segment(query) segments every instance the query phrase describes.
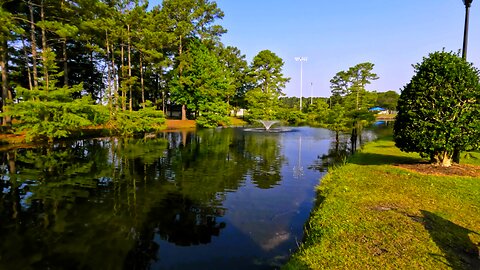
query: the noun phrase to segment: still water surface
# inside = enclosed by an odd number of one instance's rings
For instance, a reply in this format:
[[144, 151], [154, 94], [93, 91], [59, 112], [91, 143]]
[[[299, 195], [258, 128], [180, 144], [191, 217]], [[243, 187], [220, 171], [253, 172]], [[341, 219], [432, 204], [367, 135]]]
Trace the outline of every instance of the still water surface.
[[242, 129], [213, 129], [194, 132], [166, 133], [154, 139], [144, 140], [109, 138], [63, 142], [50, 147], [14, 150], [0, 154], [3, 158], [0, 172], [0, 269], [275, 269], [285, 262], [302, 238], [303, 228], [314, 202], [315, 188], [325, 171], [326, 163], [335, 151], [334, 134], [324, 129], [301, 127], [284, 133], [249, 132]]

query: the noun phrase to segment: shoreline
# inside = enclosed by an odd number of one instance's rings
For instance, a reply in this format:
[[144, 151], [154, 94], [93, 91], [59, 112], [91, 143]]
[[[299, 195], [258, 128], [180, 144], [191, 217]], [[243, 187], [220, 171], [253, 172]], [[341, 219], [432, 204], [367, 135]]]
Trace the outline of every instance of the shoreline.
[[[405, 164], [425, 166], [424, 160], [414, 153], [404, 153], [394, 146], [393, 140], [389, 136], [366, 144], [363, 149], [349, 158], [346, 164], [329, 170], [317, 188], [317, 202], [305, 226], [304, 241], [282, 269], [443, 269], [451, 267], [455, 269], [477, 269], [480, 265], [480, 175], [471, 176], [450, 174], [444, 175], [436, 173], [438, 168], [432, 165], [428, 166], [431, 171], [414, 171], [401, 167]], [[474, 157], [462, 160], [461, 168], [480, 170], [480, 153], [473, 152]]]

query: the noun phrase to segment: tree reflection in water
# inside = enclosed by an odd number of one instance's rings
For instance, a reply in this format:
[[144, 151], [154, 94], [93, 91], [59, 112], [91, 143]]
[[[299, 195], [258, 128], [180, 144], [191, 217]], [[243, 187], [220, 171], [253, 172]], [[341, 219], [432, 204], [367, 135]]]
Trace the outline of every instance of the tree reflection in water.
[[0, 238], [3, 242], [0, 246], [0, 269], [53, 268], [92, 269], [145, 269], [161, 255], [156, 237], [181, 246], [197, 245], [209, 243], [228, 225], [223, 221], [217, 221], [226, 213], [222, 205], [227, 193], [239, 189], [250, 172], [253, 182], [260, 188], [267, 189], [277, 185], [281, 179], [280, 170], [284, 161], [276, 138], [267, 136], [256, 138], [234, 129], [220, 131], [210, 130], [194, 133], [164, 133], [161, 137], [146, 141], [140, 140], [111, 138], [58, 143], [53, 146], [13, 150], [2, 153], [3, 162], [0, 168]]
[[[386, 128], [381, 127], [381, 129], [376, 129], [375, 131], [370, 129], [365, 129], [360, 133], [356, 134], [355, 140], [352, 138], [351, 134], [343, 134], [339, 136], [338, 140], [332, 140], [329, 147], [328, 152], [318, 157], [308, 168], [311, 169], [317, 170], [320, 172], [327, 172], [329, 168], [335, 166], [344, 164], [347, 160], [348, 156], [352, 155], [355, 151], [362, 147], [364, 142], [372, 141], [378, 135], [376, 135], [379, 131], [388, 134], [392, 132], [390, 128]], [[353, 140], [356, 143], [352, 143]]]
[[[1, 153], [0, 180], [0, 269], [141, 269], [171, 267], [197, 267], [200, 262], [206, 267], [214, 264], [216, 268], [263, 269], [283, 262], [301, 237], [304, 223], [307, 219], [315, 196], [314, 186], [318, 184], [323, 163], [348, 147], [341, 144], [333, 145], [326, 155], [331, 133], [325, 129], [299, 128], [293, 133], [268, 133], [244, 132], [240, 129], [212, 129], [193, 132], [164, 133], [147, 140], [108, 138], [58, 143], [52, 146], [13, 150]], [[326, 158], [305, 170], [300, 178], [293, 178], [294, 166], [305, 166], [324, 154]]]

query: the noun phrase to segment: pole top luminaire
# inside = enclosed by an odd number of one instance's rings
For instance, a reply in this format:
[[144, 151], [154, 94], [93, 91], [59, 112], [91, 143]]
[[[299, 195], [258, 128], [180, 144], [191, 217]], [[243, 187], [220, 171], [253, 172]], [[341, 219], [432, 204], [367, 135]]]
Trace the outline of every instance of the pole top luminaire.
[[472, 2], [474, 1], [472, 0], [463, 0], [463, 4], [464, 3], [466, 7], [470, 7]]
[[307, 61], [307, 57], [295, 57], [295, 61], [305, 61], [306, 62]]

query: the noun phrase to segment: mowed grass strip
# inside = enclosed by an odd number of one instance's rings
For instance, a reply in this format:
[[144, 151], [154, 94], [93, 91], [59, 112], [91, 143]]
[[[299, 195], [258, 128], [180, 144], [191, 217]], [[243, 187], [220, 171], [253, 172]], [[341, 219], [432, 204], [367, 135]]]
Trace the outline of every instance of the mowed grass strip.
[[[427, 175], [403, 169], [396, 164], [415, 163], [423, 160], [416, 154], [403, 153], [395, 147], [391, 138], [385, 138], [366, 145], [362, 151], [351, 157], [346, 165], [332, 169], [323, 179], [318, 188], [317, 207], [313, 211], [307, 225], [304, 242], [298, 251], [284, 268], [289, 269], [480, 269], [479, 247], [480, 243], [480, 177], [443, 176]], [[474, 153], [472, 157], [463, 162], [479, 164], [478, 153]]]

